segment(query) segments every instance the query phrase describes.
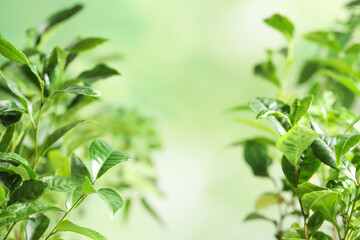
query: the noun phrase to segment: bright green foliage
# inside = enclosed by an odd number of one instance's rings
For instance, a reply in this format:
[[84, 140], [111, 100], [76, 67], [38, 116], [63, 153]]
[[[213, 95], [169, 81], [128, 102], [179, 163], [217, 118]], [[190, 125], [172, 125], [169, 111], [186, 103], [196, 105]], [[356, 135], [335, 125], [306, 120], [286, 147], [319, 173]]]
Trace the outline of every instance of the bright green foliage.
[[[63, 232], [72, 232], [96, 240], [105, 240], [104, 236], [94, 230], [79, 226], [67, 220], [68, 215], [79, 207], [87, 208], [83, 201], [90, 195], [101, 198], [110, 209], [111, 218], [125, 205], [125, 216], [129, 216], [130, 202], [138, 203], [156, 219], [161, 219], [147, 202], [146, 197], [149, 193], [161, 195], [157, 187], [156, 177], [151, 157], [152, 151], [160, 147], [159, 140], [151, 119], [143, 116], [134, 110], [120, 109], [105, 104], [98, 100], [98, 105], [91, 105], [102, 96], [95, 85], [102, 80], [121, 75], [117, 70], [103, 63], [99, 63], [79, 70], [80, 74], [73, 75], [67, 71], [69, 65], [78, 60], [78, 56], [97, 47], [106, 42], [105, 38], [93, 37], [76, 38], [70, 44], [55, 46], [49, 52], [41, 47], [60, 25], [75, 15], [83, 8], [82, 3], [61, 11], [46, 19], [37, 29], [29, 29], [27, 45], [22, 50], [3, 38], [0, 38], [0, 213], [0, 239], [50, 240], [61, 239]], [[130, 167], [120, 164], [131, 158], [126, 152], [132, 152]], [[102, 188], [97, 188], [97, 182], [101, 176]]]
[[[260, 195], [255, 204], [255, 211], [245, 217], [245, 221], [261, 220], [274, 224], [276, 231], [276, 240], [360, 240], [360, 234], [360, 192], [360, 150], [359, 146], [360, 136], [360, 116], [352, 111], [360, 95], [359, 80], [360, 82], [359, 63], [360, 45], [355, 33], [359, 26], [360, 13], [359, 11], [360, 1], [355, 0], [348, 4], [350, 15], [349, 19], [339, 23], [341, 31], [325, 30], [315, 31], [298, 37], [294, 33], [294, 27], [289, 19], [278, 14], [266, 19], [265, 23], [283, 34], [288, 41], [284, 51], [267, 50], [267, 54], [271, 53], [273, 60], [255, 66], [253, 73], [275, 84], [279, 91], [275, 98], [257, 97], [249, 102], [249, 108], [255, 112], [254, 118], [269, 120], [278, 134], [274, 137], [273, 130], [264, 125], [253, 123], [252, 120], [243, 119], [239, 122], [253, 126], [267, 134], [237, 141], [233, 146], [243, 146], [244, 159], [256, 176], [273, 182], [276, 189]], [[303, 59], [304, 63], [294, 66], [302, 66], [297, 77], [291, 74], [293, 61], [299, 61], [294, 53], [299, 38], [307, 40], [321, 47], [310, 55], [317, 58]], [[279, 216], [268, 216], [262, 213], [264, 208], [278, 208]], [[279, 178], [274, 176], [272, 170], [277, 168], [283, 172], [283, 176]], [[297, 83], [296, 90], [301, 89], [295, 92], [289, 89], [289, 83]], [[284, 57], [285, 65], [275, 60]], [[247, 110], [241, 105], [234, 110]], [[276, 74], [275, 69], [284, 74], [281, 76]], [[274, 165], [269, 169], [270, 164]]]

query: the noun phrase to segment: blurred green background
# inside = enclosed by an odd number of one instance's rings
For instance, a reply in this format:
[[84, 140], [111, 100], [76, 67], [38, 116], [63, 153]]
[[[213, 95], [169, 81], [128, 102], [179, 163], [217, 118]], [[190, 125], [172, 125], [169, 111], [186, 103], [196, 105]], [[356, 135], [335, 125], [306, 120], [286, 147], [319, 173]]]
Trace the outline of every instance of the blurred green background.
[[[272, 186], [267, 181], [253, 178], [250, 169], [243, 163], [241, 149], [228, 147], [229, 143], [256, 134], [255, 130], [235, 122], [235, 117], [246, 117], [251, 115], [226, 113], [226, 109], [234, 105], [247, 103], [252, 97], [263, 95], [272, 97], [275, 91], [271, 85], [252, 76], [252, 66], [265, 58], [264, 49], [282, 47], [284, 41], [279, 34], [265, 26], [261, 20], [277, 12], [287, 16], [295, 23], [297, 36], [309, 31], [329, 27], [344, 15], [343, 6], [346, 1], [310, 0], [174, 0], [167, 1], [154, 0], [88, 0], [84, 10], [61, 28], [56, 38], [50, 41], [49, 46], [56, 44], [66, 45], [76, 36], [101, 36], [112, 40], [91, 53], [84, 54], [79, 64], [86, 65], [105, 60], [122, 73], [122, 77], [102, 82], [99, 86], [106, 102], [137, 109], [149, 116], [154, 117], [163, 142], [163, 148], [154, 155], [159, 177], [159, 186], [164, 194], [163, 198], [155, 196], [149, 199], [166, 223], [163, 227], [138, 206], [131, 214], [129, 221], [125, 222], [118, 216], [111, 220], [102, 200], [90, 197], [87, 201], [91, 206], [91, 211], [80, 217], [74, 212], [71, 217], [84, 226], [92, 227], [111, 239], [142, 240], [191, 240], [272, 239], [273, 229], [268, 223], [256, 222], [242, 223], [244, 216], [253, 209], [253, 204], [259, 194]], [[25, 29], [39, 25], [50, 13], [72, 5], [79, 1], [67, 0], [0, 0], [0, 35], [20, 47], [25, 45]], [[299, 47], [294, 56], [300, 58], [314, 50], [313, 45], [298, 41]], [[71, 71], [77, 72], [76, 66]]]

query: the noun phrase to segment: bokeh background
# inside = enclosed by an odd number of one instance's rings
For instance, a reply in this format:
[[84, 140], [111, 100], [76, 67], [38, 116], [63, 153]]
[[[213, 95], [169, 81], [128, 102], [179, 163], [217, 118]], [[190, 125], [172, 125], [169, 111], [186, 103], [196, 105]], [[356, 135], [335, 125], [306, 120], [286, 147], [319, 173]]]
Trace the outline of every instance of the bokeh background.
[[[295, 23], [298, 36], [308, 31], [328, 28], [338, 19], [343, 18], [345, 1], [335, 0], [181, 0], [88, 0], [84, 10], [61, 28], [51, 43], [65, 45], [76, 36], [101, 36], [112, 40], [81, 59], [83, 65], [105, 59], [123, 75], [103, 82], [99, 86], [106, 102], [137, 109], [146, 115], [156, 118], [156, 126], [163, 141], [163, 148], [155, 153], [154, 157], [159, 179], [159, 186], [164, 194], [163, 198], [154, 196], [149, 199], [165, 222], [163, 227], [140, 207], [136, 207], [126, 223], [118, 216], [110, 220], [106, 207], [102, 201], [94, 197], [87, 200], [92, 209], [80, 218], [74, 211], [71, 218], [81, 225], [94, 228], [112, 240], [118, 239], [135, 240], [199, 240], [272, 239], [273, 227], [263, 222], [241, 222], [247, 213], [253, 209], [253, 204], [259, 194], [272, 186], [268, 181], [252, 177], [250, 170], [243, 162], [241, 149], [228, 147], [231, 142], [254, 135], [256, 131], [235, 121], [236, 117], [246, 117], [252, 115], [226, 112], [229, 107], [246, 103], [254, 96], [272, 96], [275, 92], [271, 85], [252, 76], [252, 66], [265, 58], [264, 49], [282, 47], [284, 43], [281, 35], [263, 25], [263, 19], [277, 12], [286, 15]], [[24, 30], [38, 25], [50, 14], [57, 10], [71, 6], [79, 1], [69, 0], [0, 0], [0, 32], [2, 36], [20, 47], [25, 45]], [[300, 59], [313, 51], [315, 46], [298, 40], [298, 48], [294, 56]], [[70, 239], [82, 239], [79, 235]]]

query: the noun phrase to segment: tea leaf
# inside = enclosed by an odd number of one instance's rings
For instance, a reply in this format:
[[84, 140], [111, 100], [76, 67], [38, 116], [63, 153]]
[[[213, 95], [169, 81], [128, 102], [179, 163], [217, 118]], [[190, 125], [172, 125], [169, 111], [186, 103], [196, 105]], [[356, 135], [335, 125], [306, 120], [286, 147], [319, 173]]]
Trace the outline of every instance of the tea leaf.
[[286, 38], [289, 42], [293, 37], [294, 31], [294, 26], [290, 20], [284, 16], [283, 16], [279, 14], [275, 14], [269, 18], [264, 20], [264, 22], [268, 25], [281, 32]]
[[258, 213], [252, 213], [248, 214], [244, 220], [244, 221], [257, 220], [264, 220], [272, 223], [276, 226], [277, 226], [277, 222], [275, 220], [268, 218], [265, 216]]
[[43, 214], [40, 213], [32, 215], [27, 219], [25, 226], [26, 234], [26, 240], [40, 240], [40, 239], [43, 235], [48, 227], [50, 222], [50, 219], [46, 216]]
[[93, 69], [86, 71], [82, 72], [77, 78], [88, 82], [95, 82], [99, 80], [105, 79], [116, 75], [120, 75], [120, 73], [116, 70], [107, 66], [104, 64], [97, 64]]
[[78, 12], [83, 8], [83, 5], [79, 4], [78, 4], [73, 7], [68, 9], [63, 10], [51, 16], [45, 21], [41, 24], [37, 31], [38, 33], [36, 44], [37, 45], [40, 43], [43, 36], [43, 35], [55, 26], [64, 21], [68, 19], [74, 15]]
[[324, 221], [324, 219], [319, 212], [316, 212], [309, 218], [308, 223], [308, 230], [310, 234], [313, 233], [319, 229], [322, 225]]
[[295, 99], [291, 106], [291, 110], [290, 113], [289, 118], [292, 124], [294, 124], [298, 122], [306, 113], [311, 105], [314, 99], [314, 97], [312, 96], [308, 96], [300, 100], [299, 99]]
[[81, 186], [82, 183], [73, 179], [61, 176], [49, 176], [41, 178], [41, 182], [42, 181], [47, 184], [48, 187], [46, 188], [49, 190], [60, 192], [69, 192], [75, 189], [76, 187]]
[[258, 211], [264, 208], [268, 207], [272, 205], [276, 205], [281, 203], [282, 199], [280, 195], [275, 193], [263, 193], [256, 201], [255, 206], [255, 210]]
[[0, 54], [2, 55], [10, 60], [27, 65], [29, 64], [27, 59], [25, 55], [13, 45], [9, 42], [6, 40], [2, 38], [0, 38]]
[[325, 219], [332, 223], [337, 224], [335, 218], [333, 214], [333, 207], [338, 197], [338, 193], [328, 190], [319, 190], [321, 191], [316, 191], [304, 194], [302, 198], [303, 210], [304, 208], [305, 213], [309, 214], [311, 208], [314, 212], [319, 212], [322, 216]]
[[87, 168], [80, 158], [76, 155], [73, 153], [71, 156], [71, 178], [79, 180], [85, 180], [85, 176], [86, 177], [90, 180], [92, 180], [91, 175]]
[[93, 185], [89, 179], [90, 178], [85, 177], [85, 181], [84, 181], [82, 189], [84, 194], [89, 194], [96, 193], [96, 191], [93, 186]]
[[25, 204], [14, 204], [7, 208], [7, 211], [13, 212], [17, 216], [15, 217], [9, 217], [1, 219], [0, 220], [0, 226], [3, 226], [10, 223], [19, 221], [27, 218], [32, 215], [39, 213], [50, 211], [62, 211], [62, 210], [56, 207], [44, 205], [45, 204], [32, 203], [29, 203]]
[[73, 232], [87, 237], [94, 240], [106, 240], [106, 238], [102, 235], [94, 230], [87, 228], [82, 227], [75, 224], [67, 220], [64, 220], [58, 224], [56, 228], [56, 232]]
[[266, 144], [261, 141], [254, 139], [256, 140], [248, 140], [245, 142], [244, 149], [244, 158], [245, 160], [251, 168], [255, 176], [264, 177], [269, 177], [268, 168], [272, 163], [272, 159], [270, 156], [269, 157], [267, 144]]
[[256, 65], [254, 69], [254, 74], [266, 80], [267, 80], [279, 88], [280, 88], [281, 85], [276, 73], [276, 69], [274, 65], [271, 60], [272, 59], [270, 59], [263, 63], [261, 63]]
[[322, 69], [317, 72], [317, 73], [331, 78], [337, 81], [343, 85], [348, 89], [353, 92], [357, 95], [360, 96], [360, 90], [355, 81], [348, 77], [337, 74], [332, 71], [324, 69]]
[[354, 149], [360, 140], [360, 134], [355, 134], [357, 135], [338, 135], [337, 138], [338, 139], [337, 143], [334, 147], [336, 156], [337, 164], [337, 166], [340, 166], [342, 158], [343, 158], [345, 154], [346, 154], [353, 149]]
[[339, 52], [342, 50], [341, 49], [340, 45], [335, 36], [333, 32], [321, 31], [316, 31], [307, 34], [303, 37], [306, 39], [316, 43], [322, 46], [326, 47], [331, 50], [335, 52]]
[[102, 188], [98, 190], [97, 189], [97, 193], [106, 203], [108, 205], [111, 212], [111, 216], [113, 217], [118, 210], [123, 207], [124, 203], [123, 199], [122, 198], [115, 190], [108, 188]]
[[33, 170], [34, 169], [30, 168], [27, 161], [19, 155], [15, 153], [0, 153], [0, 161], [13, 161], [23, 166], [30, 178], [31, 179], [36, 179], [37, 175], [36, 174]]
[[315, 75], [315, 74], [319, 68], [320, 67], [318, 63], [310, 61], [307, 61], [303, 67], [297, 82], [299, 84], [303, 84], [307, 82], [307, 81], [311, 79], [311, 77]]
[[300, 163], [300, 158], [305, 149], [309, 147], [314, 141], [317, 137], [317, 133], [309, 128], [304, 127], [300, 125], [297, 125], [284, 135], [278, 140], [276, 145], [279, 150], [284, 153], [286, 157], [292, 165], [297, 167]]
[[94, 97], [98, 97], [101, 95], [100, 92], [91, 87], [87, 86], [74, 85], [64, 89], [55, 91], [53, 94], [53, 95], [59, 93], [68, 93], [82, 95]]
[[85, 51], [90, 50], [107, 41], [107, 39], [101, 38], [86, 38], [78, 41], [73, 45], [69, 48], [69, 52], [72, 53], [77, 53]]
[[47, 184], [43, 182], [35, 180], [27, 180], [22, 183], [22, 184], [11, 196], [8, 205], [14, 204], [15, 202], [24, 203], [32, 202], [39, 198], [46, 188]]
[[80, 120], [68, 125], [62, 127], [58, 129], [48, 136], [41, 147], [39, 154], [40, 156], [44, 156], [46, 153], [50, 148], [53, 145], [62, 137], [69, 131], [73, 128], [80, 124], [84, 122], [84, 120]]
[[[0, 152], [7, 152], [11, 144], [15, 128], [15, 126], [14, 125], [10, 125], [6, 130], [5, 134], [1, 137], [0, 138]], [[1, 136], [1, 132], [0, 134]]]
[[128, 155], [120, 151], [114, 150], [104, 141], [102, 140], [96, 140], [91, 143], [90, 150], [90, 157], [92, 168], [92, 175], [94, 180], [95, 180], [102, 176], [103, 174], [116, 165], [121, 163], [127, 160], [129, 157]]

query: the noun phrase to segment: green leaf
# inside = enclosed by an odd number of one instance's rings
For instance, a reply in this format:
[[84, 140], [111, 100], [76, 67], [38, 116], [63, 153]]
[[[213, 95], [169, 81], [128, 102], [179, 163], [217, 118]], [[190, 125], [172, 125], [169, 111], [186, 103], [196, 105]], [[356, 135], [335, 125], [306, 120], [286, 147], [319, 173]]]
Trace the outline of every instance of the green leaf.
[[317, 158], [330, 167], [339, 171], [345, 175], [350, 179], [356, 183], [355, 173], [356, 171], [355, 167], [345, 158], [344, 157], [341, 161], [341, 166], [339, 167], [337, 166], [336, 155], [333, 149], [333, 144], [331, 143], [334, 139], [328, 139], [327, 140], [325, 136], [320, 136], [315, 140], [311, 146], [313, 152]]
[[[5, 133], [2, 137], [2, 140], [0, 136], [0, 152], [7, 152], [11, 144], [15, 128], [15, 127], [16, 126], [12, 125], [7, 128]], [[1, 130], [1, 125], [0, 128]], [[1, 136], [1, 132], [0, 134]]]
[[97, 64], [93, 69], [86, 71], [82, 72], [77, 78], [83, 80], [87, 82], [95, 82], [99, 80], [105, 79], [116, 75], [120, 75], [120, 73], [118, 71], [103, 64]]
[[12, 212], [4, 210], [1, 210], [0, 213], [0, 219], [7, 218], [11, 218], [16, 217], [16, 214]]
[[100, 92], [93, 88], [88, 86], [74, 85], [64, 89], [55, 91], [53, 94], [63, 93], [67, 93], [81, 95], [89, 96], [94, 97], [98, 97], [101, 95]]
[[303, 66], [299, 77], [297, 83], [300, 84], [306, 83], [307, 81], [311, 79], [312, 75], [313, 77], [315, 73], [316, 73], [319, 68], [319, 64], [314, 62], [308, 61], [306, 61], [304, 66]]
[[321, 31], [314, 31], [316, 32], [312, 32], [305, 35], [304, 38], [310, 41], [314, 42], [331, 50], [338, 53], [339, 51], [340, 53], [341, 49], [340, 44], [336, 38], [335, 34], [333, 32]]
[[38, 34], [36, 42], [36, 46], [37, 45], [41, 42], [41, 40], [44, 34], [57, 25], [68, 19], [74, 15], [78, 12], [83, 8], [83, 5], [79, 4], [76, 5], [68, 9], [63, 10], [51, 16], [45, 21], [42, 23], [38, 29]]
[[245, 160], [251, 168], [255, 176], [264, 177], [269, 177], [268, 171], [268, 167], [272, 164], [272, 158], [269, 156], [268, 151], [268, 145], [265, 143], [261, 141], [254, 139], [250, 140], [245, 141], [244, 149], [244, 158]]
[[325, 69], [322, 69], [318, 71], [317, 74], [320, 74], [335, 80], [354, 93], [359, 96], [360, 96], [360, 90], [356, 81], [346, 76], [341, 75], [336, 73], [333, 71]]
[[0, 123], [6, 127], [7, 127], [19, 121], [23, 113], [27, 112], [26, 111], [18, 107], [16, 103], [13, 101], [5, 100], [1, 100], [0, 103]]
[[124, 203], [124, 202], [121, 196], [114, 190], [110, 188], [102, 188], [98, 190], [97, 189], [97, 193], [106, 203], [108, 205], [111, 212], [111, 217], [113, 217], [118, 210], [123, 207]]
[[153, 208], [148, 202], [145, 198], [141, 198], [141, 202], [144, 207], [150, 215], [160, 223], [161, 223], [162, 225], [163, 221], [161, 218], [156, 212]]
[[360, 44], [356, 43], [352, 45], [345, 50], [345, 52], [347, 55], [354, 54], [358, 54], [360, 51]]
[[85, 51], [90, 50], [107, 41], [107, 39], [99, 38], [86, 38], [78, 41], [73, 45], [69, 48], [69, 52], [72, 53], [77, 53]]
[[31, 122], [35, 125], [32, 115], [32, 111], [33, 111], [31, 102], [22, 94], [15, 82], [12, 81], [8, 79], [3, 75], [1, 71], [0, 70], [0, 75], [2, 79], [4, 79], [10, 91], [18, 97], [20, 101], [26, 109], [29, 115]]
[[338, 135], [337, 138], [337, 142], [335, 146], [334, 146], [337, 164], [338, 168], [341, 164], [341, 161], [342, 159], [348, 152], [353, 150], [357, 145], [360, 140], [360, 134], [355, 134], [357, 135]]
[[255, 210], [258, 211], [264, 208], [268, 207], [272, 205], [276, 205], [281, 203], [282, 202], [282, 198], [279, 194], [275, 193], [263, 193], [256, 201], [255, 206]]
[[37, 176], [35, 172], [29, 166], [27, 161], [19, 155], [15, 153], [0, 153], [0, 161], [13, 161], [23, 166], [30, 178], [31, 179], [36, 179]]
[[274, 130], [267, 126], [263, 124], [259, 123], [259, 121], [257, 121], [249, 119], [245, 119], [239, 118], [240, 119], [236, 119], [236, 121], [253, 127], [263, 131], [264, 132], [268, 133], [273, 136], [277, 137], [278, 135], [278, 133], [274, 131]]
[[6, 171], [0, 171], [0, 185], [2, 185], [6, 187], [6, 188], [10, 190], [10, 194], [21, 185], [22, 181], [22, 177], [14, 172], [10, 170]]
[[314, 99], [314, 97], [312, 96], [308, 96], [304, 98], [300, 100], [301, 99], [295, 99], [291, 106], [291, 110], [290, 113], [289, 118], [292, 124], [294, 124], [296, 123], [306, 114]]
[[100, 178], [103, 174], [116, 165], [128, 160], [129, 156], [127, 154], [117, 150], [113, 150], [105, 141], [101, 140], [96, 140], [91, 143], [90, 150], [90, 157], [92, 168], [92, 175], [94, 180]]
[[315, 212], [312, 216], [311, 215], [308, 221], [308, 232], [311, 234], [318, 230], [322, 225], [324, 221], [324, 219], [319, 212]]
[[[263, 111], [266, 110], [273, 110], [281, 113], [287, 116], [290, 111], [290, 107], [283, 102], [282, 101], [270, 98], [265, 98], [259, 97], [254, 99], [253, 99], [249, 102], [249, 106], [254, 112], [258, 114]], [[281, 135], [285, 134], [287, 130], [291, 127], [290, 126], [286, 119], [281, 118], [277, 118], [273, 116], [270, 116], [266, 119], [270, 120], [280, 134]]]
[[316, 172], [320, 166], [321, 165], [321, 161], [315, 157], [315, 156], [309, 147], [302, 155], [300, 161], [300, 163], [298, 167], [298, 178], [296, 182], [296, 174], [295, 167], [287, 160], [285, 156], [284, 155], [281, 162], [282, 166], [282, 169], [284, 174], [290, 183], [294, 186], [296, 186], [296, 183], [301, 184], [309, 180]]
[[89, 194], [96, 193], [96, 191], [93, 186], [93, 185], [89, 179], [89, 178], [86, 177], [84, 182], [83, 184], [82, 191], [83, 189], [83, 194]]
[[278, 140], [276, 145], [279, 150], [283, 153], [292, 165], [297, 167], [300, 163], [300, 158], [305, 149], [309, 147], [314, 141], [317, 137], [317, 133], [309, 128], [299, 125], [297, 125], [289, 131]]
[[87, 228], [82, 227], [75, 224], [67, 220], [64, 220], [58, 224], [55, 231], [58, 232], [73, 232], [87, 237], [94, 240], [106, 240], [106, 238], [102, 235], [94, 230]]
[[26, 240], [40, 240], [40, 239], [43, 235], [48, 227], [50, 222], [50, 219], [46, 216], [43, 214], [40, 213], [32, 215], [27, 219], [25, 226], [26, 234]]
[[350, 2], [345, 6], [350, 7], [358, 7], [356, 6], [360, 5], [360, 0], [354, 0]]
[[11, 196], [8, 205], [10, 205], [18, 202], [21, 203], [25, 203], [32, 202], [39, 198], [46, 188], [47, 184], [41, 181], [33, 180], [27, 180], [23, 182], [23, 183]]
[[6, 127], [1, 124], [0, 125], [0, 140], [1, 142], [3, 137], [6, 133]]
[[39, 152], [39, 156], [44, 156], [46, 153], [50, 148], [53, 145], [63, 136], [69, 131], [73, 128], [80, 124], [84, 122], [84, 120], [80, 120], [68, 125], [59, 128], [47, 137], [42, 146]]
[[2, 38], [0, 38], [0, 54], [9, 59], [10, 60], [27, 65], [28, 65], [28, 61], [25, 55], [13, 45], [9, 42], [6, 40]]
[[336, 216], [333, 216], [333, 207], [335, 203], [338, 198], [338, 194], [339, 193], [328, 190], [322, 190], [318, 191], [315, 191], [304, 194], [302, 198], [302, 203], [304, 211], [307, 215], [308, 213], [309, 215], [310, 209], [321, 214], [324, 219], [328, 221], [337, 225], [336, 220]]
[[92, 180], [91, 175], [87, 168], [80, 158], [75, 154], [73, 153], [71, 156], [71, 178], [78, 180], [85, 180], [85, 176], [86, 177], [90, 180]]
[[346, 133], [356, 124], [356, 123], [360, 121], [360, 115], [355, 118], [353, 120], [349, 125], [348, 128], [343, 132]]
[[49, 176], [41, 178], [41, 182], [42, 181], [47, 184], [48, 187], [46, 188], [49, 190], [60, 192], [69, 192], [73, 190], [77, 187], [82, 185], [82, 182], [77, 181], [77, 180], [61, 176]]
[[340, 74], [348, 75], [354, 78], [355, 79], [360, 80], [360, 74], [354, 69], [352, 65], [340, 59], [335, 59], [329, 58], [325, 59], [317, 58], [318, 59], [314, 59], [308, 60], [315, 63], [321, 64], [323, 68], [326, 67], [326, 69], [321, 69], [323, 70], [330, 69], [337, 70], [333, 72], [335, 72], [342, 73]]
[[288, 116], [287, 116], [284, 114], [280, 112], [273, 110], [266, 109], [266, 110], [261, 111], [256, 117], [256, 119], [268, 118], [269, 116], [273, 116], [279, 118], [283, 118], [287, 120], [288, 122], [289, 120]]
[[276, 226], [277, 226], [277, 222], [276, 221], [265, 216], [258, 213], [252, 213], [248, 214], [245, 218], [244, 221], [257, 220], [264, 220], [270, 222], [271, 222]]
[[281, 32], [286, 38], [289, 42], [293, 37], [294, 31], [294, 26], [290, 20], [286, 17], [279, 14], [274, 14], [273, 16], [269, 18], [264, 20], [264, 22], [268, 25]]
[[51, 54], [45, 61], [43, 73], [44, 78], [47, 91], [52, 92], [53, 89], [58, 89], [59, 83], [59, 81], [62, 77], [64, 69], [65, 59], [65, 54], [63, 50], [59, 47], [55, 47], [52, 51]]
[[14, 204], [7, 208], [7, 212], [8, 210], [16, 215], [16, 217], [9, 217], [1, 219], [0, 220], [0, 226], [3, 226], [10, 223], [15, 222], [26, 219], [27, 218], [32, 215], [39, 213], [51, 211], [64, 211], [56, 207], [44, 205], [45, 204], [32, 203], [28, 203], [26, 204]]
[[265, 62], [257, 64], [254, 68], [254, 74], [268, 81], [273, 84], [279, 88], [280, 88], [281, 85], [276, 73], [276, 69], [271, 59], [270, 59]]

